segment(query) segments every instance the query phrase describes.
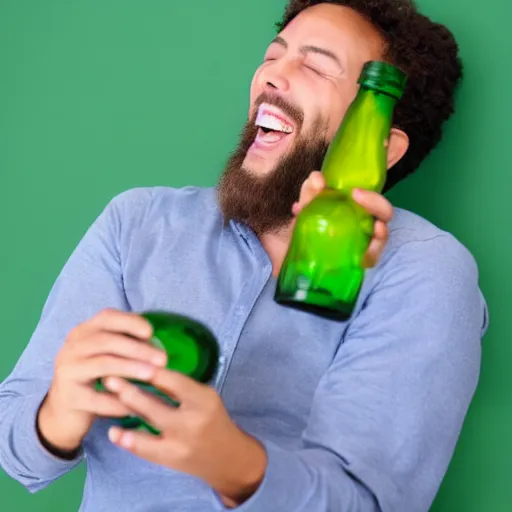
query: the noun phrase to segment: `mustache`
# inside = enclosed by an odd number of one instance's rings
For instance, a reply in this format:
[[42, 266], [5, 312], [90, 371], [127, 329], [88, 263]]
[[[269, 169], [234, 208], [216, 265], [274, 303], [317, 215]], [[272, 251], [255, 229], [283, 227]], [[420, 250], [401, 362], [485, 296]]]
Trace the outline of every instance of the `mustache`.
[[254, 110], [252, 120], [254, 120], [257, 114], [257, 110], [262, 103], [266, 103], [274, 106], [278, 108], [292, 120], [296, 123], [299, 128], [302, 126], [304, 119], [304, 115], [303, 110], [277, 94], [272, 94], [265, 91], [258, 96], [254, 104]]

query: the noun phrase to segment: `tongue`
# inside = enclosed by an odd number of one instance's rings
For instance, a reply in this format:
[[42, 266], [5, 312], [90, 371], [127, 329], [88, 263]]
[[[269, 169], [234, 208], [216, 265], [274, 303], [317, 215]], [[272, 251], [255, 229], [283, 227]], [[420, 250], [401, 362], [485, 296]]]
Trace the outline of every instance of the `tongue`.
[[258, 132], [257, 137], [256, 137], [259, 142], [262, 142], [267, 144], [271, 144], [276, 143], [282, 140], [287, 134], [282, 132], [276, 131], [271, 131], [267, 133], [265, 133], [261, 128]]

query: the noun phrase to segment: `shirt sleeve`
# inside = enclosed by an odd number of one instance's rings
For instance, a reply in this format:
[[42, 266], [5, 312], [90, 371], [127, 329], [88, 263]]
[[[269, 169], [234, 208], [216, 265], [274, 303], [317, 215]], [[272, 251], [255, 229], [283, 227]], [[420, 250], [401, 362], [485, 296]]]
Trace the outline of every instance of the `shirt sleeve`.
[[303, 434], [302, 448], [297, 451], [289, 451], [262, 439], [268, 455], [268, 465], [264, 479], [255, 494], [235, 510], [242, 512], [277, 510], [281, 512], [426, 512], [430, 507], [449, 464], [478, 380], [481, 354], [481, 338], [487, 326], [487, 308], [478, 285], [477, 269], [471, 254], [450, 235], [441, 235], [430, 240], [408, 242], [396, 249], [382, 263], [378, 278], [363, 306], [348, 328], [334, 361], [317, 388], [308, 425]]
[[82, 461], [82, 452], [73, 461], [54, 457], [41, 443], [36, 430], [36, 417], [39, 407], [47, 392], [51, 382], [55, 357], [71, 329], [107, 307], [127, 310], [128, 306], [123, 287], [119, 246], [121, 226], [120, 219], [124, 205], [133, 192], [127, 191], [113, 199], [88, 230], [66, 263], [50, 292], [43, 309], [41, 317], [29, 342], [18, 362], [9, 376], [0, 384], [0, 464], [9, 475], [23, 485], [31, 492], [36, 492], [67, 472]]

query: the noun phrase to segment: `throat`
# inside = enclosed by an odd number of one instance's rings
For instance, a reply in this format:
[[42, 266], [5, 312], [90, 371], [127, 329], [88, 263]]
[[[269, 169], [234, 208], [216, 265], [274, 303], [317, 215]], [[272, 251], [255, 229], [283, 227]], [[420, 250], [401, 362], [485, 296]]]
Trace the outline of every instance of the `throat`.
[[272, 265], [272, 274], [274, 278], [278, 276], [288, 248], [292, 230], [291, 226], [287, 226], [279, 231], [275, 232], [264, 233], [259, 236], [261, 243]]

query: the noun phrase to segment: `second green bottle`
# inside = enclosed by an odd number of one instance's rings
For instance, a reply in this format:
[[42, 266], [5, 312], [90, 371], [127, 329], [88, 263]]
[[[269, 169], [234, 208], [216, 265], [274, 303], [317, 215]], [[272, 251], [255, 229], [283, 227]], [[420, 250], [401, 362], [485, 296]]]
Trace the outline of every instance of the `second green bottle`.
[[[214, 376], [217, 370], [220, 351], [218, 343], [212, 332], [202, 323], [185, 316], [164, 312], [146, 312], [141, 314], [153, 327], [153, 336], [150, 342], [167, 353], [167, 369], [180, 372], [202, 383], [208, 383]], [[156, 435], [159, 431], [137, 416], [128, 416], [117, 420], [122, 428], [133, 429], [143, 428]], [[145, 391], [157, 395], [174, 406], [180, 406], [155, 387], [141, 381], [132, 381]], [[97, 391], [106, 391], [99, 379], [96, 384]]]

